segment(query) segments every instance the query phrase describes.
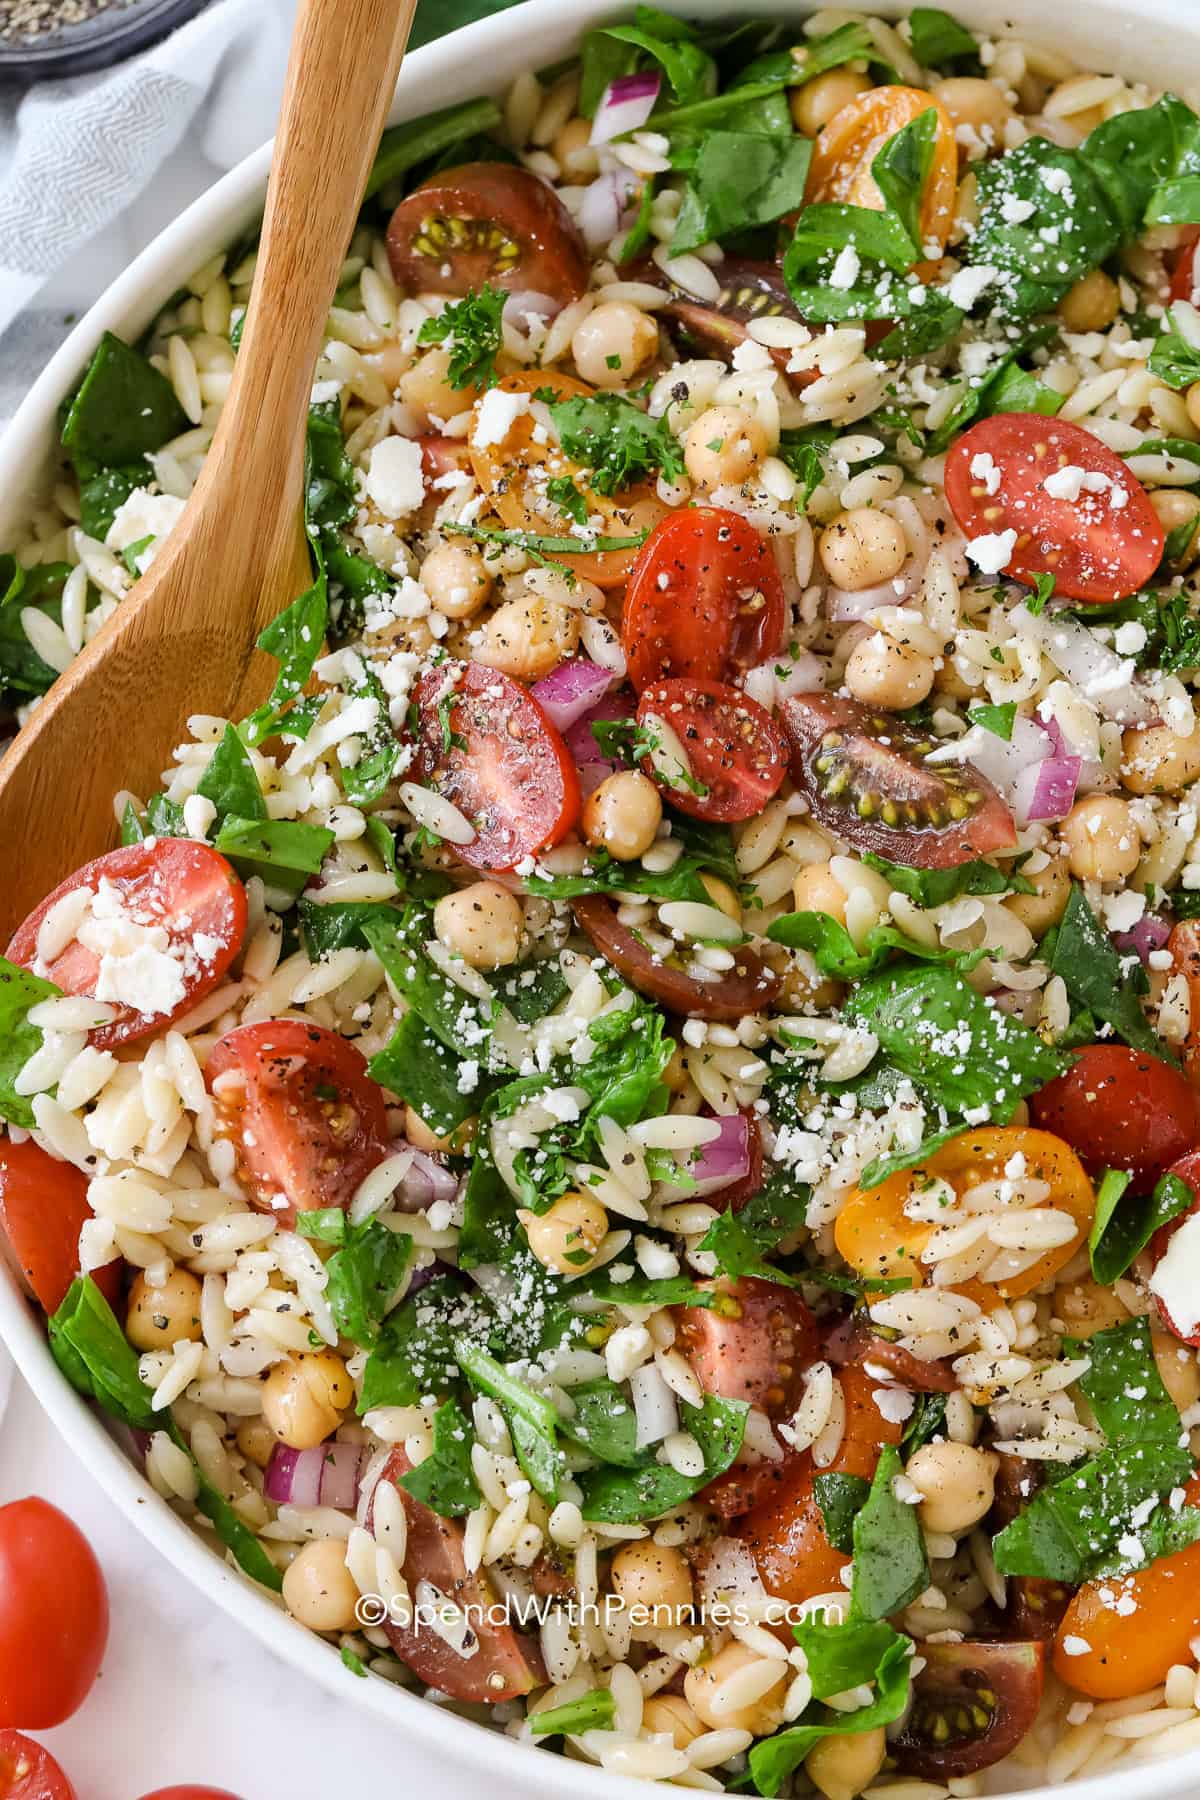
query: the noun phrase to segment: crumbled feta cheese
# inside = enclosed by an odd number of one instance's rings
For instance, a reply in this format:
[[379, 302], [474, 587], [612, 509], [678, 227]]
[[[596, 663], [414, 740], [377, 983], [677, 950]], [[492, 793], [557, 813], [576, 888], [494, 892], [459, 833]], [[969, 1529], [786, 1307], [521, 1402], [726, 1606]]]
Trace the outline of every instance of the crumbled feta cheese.
[[968, 313], [984, 292], [996, 280], [997, 270], [991, 264], [961, 267], [951, 278], [945, 289], [946, 294], [951, 304]]
[[1015, 527], [1001, 532], [983, 534], [968, 541], [966, 545], [966, 554], [982, 573], [990, 575], [999, 574], [1006, 568], [1015, 550], [1018, 535]]
[[1077, 1635], [1069, 1634], [1062, 1639], [1062, 1647], [1065, 1654], [1070, 1657], [1075, 1657], [1090, 1654], [1091, 1646], [1087, 1640]]
[[171, 530], [183, 511], [185, 502], [172, 494], [154, 494], [144, 488], [136, 488], [117, 509], [104, 540], [106, 547], [119, 553], [147, 538], [155, 539], [137, 558], [139, 570], [145, 570], [161, 542]]
[[504, 442], [518, 417], [529, 410], [529, 395], [524, 393], [511, 393], [499, 388], [492, 388], [483, 397], [477, 407], [475, 428], [471, 441], [474, 448], [481, 449]]
[[1000, 203], [1001, 218], [1008, 224], [1022, 224], [1032, 217], [1036, 210], [1034, 203], [1009, 193], [1003, 197]]
[[421, 448], [417, 440], [394, 436], [384, 439], [372, 449], [365, 481], [366, 492], [376, 506], [387, 518], [394, 519], [410, 514], [419, 508], [424, 498], [424, 479]]
[[1200, 1214], [1188, 1215], [1173, 1233], [1149, 1280], [1150, 1290], [1160, 1301], [1176, 1332], [1183, 1338], [1191, 1337], [1200, 1325]]
[[968, 469], [972, 477], [982, 483], [986, 494], [993, 495], [997, 492], [1000, 481], [1000, 472], [990, 453], [981, 451], [974, 455]]
[[858, 253], [851, 244], [847, 244], [841, 250], [829, 275], [829, 285], [834, 289], [845, 290], [852, 288], [859, 275], [861, 265]]
[[1144, 915], [1146, 908], [1145, 895], [1129, 890], [1117, 894], [1102, 896], [1100, 901], [1108, 931], [1120, 933], [1130, 931]]
[[1114, 646], [1121, 656], [1133, 656], [1143, 649], [1147, 641], [1147, 633], [1144, 625], [1136, 621], [1130, 620], [1118, 626], [1114, 634]]

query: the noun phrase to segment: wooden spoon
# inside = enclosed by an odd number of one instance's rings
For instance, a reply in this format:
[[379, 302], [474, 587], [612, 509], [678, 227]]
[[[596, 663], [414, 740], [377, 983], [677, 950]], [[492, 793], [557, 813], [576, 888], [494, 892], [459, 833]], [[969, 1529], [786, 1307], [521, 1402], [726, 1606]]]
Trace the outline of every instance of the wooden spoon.
[[304, 442], [314, 365], [324, 340], [327, 317], [412, 23], [416, 0], [300, 0], [271, 172], [257, 270], [233, 379], [215, 438], [187, 507], [158, 556], [108, 622], [51, 689], [0, 761], [0, 950], [22, 918], [71, 871], [113, 845], [113, 796], [124, 787], [144, 797], [158, 790], [161, 771], [195, 711], [241, 719], [267, 696], [275, 665], [253, 647], [260, 630], [312, 581], [301, 516]]

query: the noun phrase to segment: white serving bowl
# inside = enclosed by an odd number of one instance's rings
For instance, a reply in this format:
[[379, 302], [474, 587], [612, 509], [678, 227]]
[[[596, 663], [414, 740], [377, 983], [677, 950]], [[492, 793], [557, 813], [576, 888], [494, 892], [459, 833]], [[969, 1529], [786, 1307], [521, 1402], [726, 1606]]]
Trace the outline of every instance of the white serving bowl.
[[[351, 1676], [328, 1645], [295, 1623], [268, 1594], [227, 1567], [211, 1542], [170, 1511], [124, 1454], [92, 1408], [63, 1380], [49, 1352], [43, 1322], [0, 1257], [0, 1333], [38, 1399], [76, 1454], [141, 1533], [185, 1576], [276, 1654], [337, 1694], [350, 1710], [359, 1706], [411, 1733], [460, 1767], [478, 1770], [496, 1791], [533, 1797], [561, 1795], [567, 1777], [573, 1795], [610, 1800], [629, 1794], [624, 1779], [523, 1746], [378, 1679]], [[34, 385], [0, 443], [0, 544], [14, 541], [57, 442], [57, 408], [75, 385], [105, 330], [135, 339], [194, 270], [252, 225], [263, 206], [271, 148], [268, 143], [232, 170], [160, 235], [85, 315]], [[1200, 4], [1193, 0], [995, 0], [945, 0], [949, 9], [980, 31], [1022, 36], [1072, 55], [1085, 68], [1124, 73], [1155, 85], [1200, 85]], [[620, 0], [532, 0], [413, 54], [403, 67], [391, 116], [393, 124], [485, 92], [502, 93], [520, 72], [552, 65], [572, 53], [582, 32], [625, 11]], [[1184, 1800], [1200, 1793], [1200, 1750], [1154, 1764], [1121, 1763], [1114, 1772], [1068, 1786], [1074, 1800]], [[807, 0], [667, 0], [691, 17], [777, 16], [797, 19], [816, 8]], [[859, 0], [864, 9], [895, 17], [907, 10], [893, 0]], [[1045, 1785], [1022, 1791], [1049, 1800], [1055, 1790]], [[180, 693], [180, 725], [188, 712], [187, 695]]]

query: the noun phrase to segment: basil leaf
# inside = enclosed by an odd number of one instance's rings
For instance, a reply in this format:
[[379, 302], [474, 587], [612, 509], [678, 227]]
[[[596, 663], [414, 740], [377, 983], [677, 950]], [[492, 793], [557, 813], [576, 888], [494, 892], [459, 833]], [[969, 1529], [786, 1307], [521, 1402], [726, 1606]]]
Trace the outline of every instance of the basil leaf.
[[172, 1420], [169, 1430], [174, 1441], [189, 1457], [192, 1463], [197, 1485], [196, 1510], [209, 1520], [219, 1541], [229, 1549], [244, 1572], [262, 1585], [276, 1592], [282, 1590], [282, 1576], [255, 1535], [241, 1520], [230, 1503], [200, 1467], [178, 1428]]
[[717, 130], [706, 132], [694, 160], [689, 158], [689, 177], [670, 246], [677, 255], [741, 231], [770, 223], [802, 206], [812, 148], [810, 140], [799, 136], [769, 137], [743, 131]]
[[1091, 1365], [1078, 1381], [1110, 1446], [1141, 1442], [1159, 1442], [1175, 1448], [1181, 1432], [1179, 1412], [1159, 1376], [1153, 1350], [1149, 1320], [1143, 1316], [1093, 1334], [1084, 1344], [1067, 1339], [1068, 1354], [1086, 1355]]
[[871, 163], [872, 175], [888, 210], [902, 225], [913, 245], [922, 248], [920, 219], [921, 201], [932, 162], [938, 128], [938, 115], [932, 104], [887, 141]]
[[531, 1734], [536, 1737], [551, 1735], [577, 1735], [590, 1730], [607, 1730], [612, 1728], [615, 1718], [615, 1702], [610, 1689], [597, 1687], [573, 1700], [527, 1715]]
[[15, 1083], [20, 1071], [43, 1043], [43, 1031], [28, 1021], [28, 1012], [41, 1001], [59, 996], [60, 990], [55, 984], [0, 956], [0, 1118], [29, 1131], [35, 1124], [31, 1098], [16, 1092]]
[[458, 1403], [451, 1398], [438, 1408], [433, 1421], [433, 1450], [425, 1460], [399, 1478], [399, 1485], [443, 1518], [457, 1517], [474, 1510], [482, 1501], [472, 1470], [471, 1453], [474, 1437], [468, 1420]]
[[930, 1573], [916, 1508], [895, 1498], [892, 1481], [904, 1469], [895, 1447], [884, 1446], [867, 1501], [855, 1517], [853, 1528], [853, 1571], [852, 1604], [855, 1615], [867, 1619], [883, 1619], [909, 1605], [930, 1585]]
[[269, 812], [257, 777], [245, 746], [233, 725], [228, 724], [195, 790], [211, 802], [216, 809], [218, 829], [229, 817], [250, 821], [267, 819]]
[[454, 1055], [486, 1056], [491, 1036], [490, 1003], [486, 1005], [467, 993], [440, 970], [428, 954], [426, 944], [432, 935], [430, 910], [422, 905], [408, 904], [400, 915], [366, 920], [362, 927], [364, 937], [383, 965], [390, 981], [408, 1001], [408, 1005]]
[[1072, 883], [1070, 897], [1055, 939], [1050, 964], [1053, 973], [1061, 977], [1072, 999], [1110, 1027], [1128, 1045], [1168, 1063], [1174, 1061], [1144, 1015], [1138, 996], [1145, 988], [1140, 968], [1127, 975], [1120, 956], [1093, 913], [1079, 884]]
[[603, 1522], [638, 1522], [655, 1518], [688, 1500], [731, 1466], [740, 1451], [748, 1409], [748, 1403], [706, 1395], [700, 1408], [680, 1402], [680, 1427], [694, 1435], [704, 1456], [704, 1469], [698, 1476], [683, 1476], [669, 1466], [652, 1461], [636, 1471], [609, 1467], [577, 1477], [583, 1493], [582, 1509], [586, 1518]]
[[[862, 1476], [824, 1471], [814, 1477], [813, 1492], [822, 1516], [826, 1536], [833, 1548], [846, 1555], [853, 1551], [853, 1522], [869, 1496], [871, 1484]], [[843, 1691], [835, 1687], [834, 1692]]]
[[1088, 1242], [1093, 1276], [1103, 1285], [1110, 1285], [1124, 1274], [1157, 1230], [1193, 1207], [1196, 1197], [1186, 1181], [1169, 1172], [1161, 1177], [1151, 1195], [1131, 1195], [1121, 1203], [1129, 1179], [1108, 1171], [1098, 1189], [1096, 1215]]

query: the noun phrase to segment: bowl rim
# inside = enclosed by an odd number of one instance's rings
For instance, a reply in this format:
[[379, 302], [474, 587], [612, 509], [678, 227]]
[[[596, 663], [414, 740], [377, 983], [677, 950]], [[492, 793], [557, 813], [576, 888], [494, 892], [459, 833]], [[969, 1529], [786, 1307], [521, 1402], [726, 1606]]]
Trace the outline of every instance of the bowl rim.
[[[452, 1763], [513, 1781], [515, 1790], [550, 1797], [563, 1793], [563, 1760], [379, 1678], [357, 1678], [341, 1662], [331, 1645], [291, 1619], [277, 1598], [228, 1565], [205, 1535], [173, 1511], [131, 1461], [97, 1411], [65, 1381], [51, 1355], [42, 1322], [4, 1256], [0, 1254], [0, 1335], [21, 1374], [66, 1443], [146, 1540], [182, 1574], [268, 1649], [334, 1694], [413, 1734]], [[195, 267], [233, 241], [260, 212], [272, 148], [270, 140], [237, 164], [164, 228], [86, 312], [32, 385], [0, 440], [0, 541], [15, 528], [40, 480], [59, 402], [70, 392], [105, 330], [140, 333]], [[405, 58], [389, 122], [419, 117], [430, 109], [426, 90], [434, 84], [464, 99], [489, 90], [477, 73], [517, 37], [576, 38], [589, 24], [629, 9], [623, 0], [530, 0], [421, 48]], [[1120, 1763], [1114, 1770], [1069, 1784], [1073, 1800], [1181, 1800], [1200, 1791], [1200, 1749], [1141, 1764]], [[572, 1791], [599, 1800], [619, 1800], [630, 1779], [578, 1760], [569, 1764]], [[1200, 28], [1190, 0], [1149, 0], [1163, 31]], [[1142, 31], [1126, 8], [1148, 0], [1091, 0], [1088, 11], [1107, 27]], [[667, 0], [671, 7], [690, 16], [718, 17], [749, 8], [746, 0]], [[817, 9], [820, 0], [754, 0], [753, 13], [796, 17]], [[997, 0], [951, 0], [956, 12], [983, 25], [1002, 11]], [[1037, 35], [1036, 0], [1009, 0], [1002, 13], [1006, 26], [1022, 10], [1032, 35]], [[863, 0], [863, 9], [894, 17], [908, 10], [903, 0]], [[1061, 1788], [1047, 1784], [1015, 1790], [1028, 1800], [1050, 1800]], [[1050, 35], [1064, 35], [1054, 18]], [[531, 68], [551, 61], [534, 56]]]

